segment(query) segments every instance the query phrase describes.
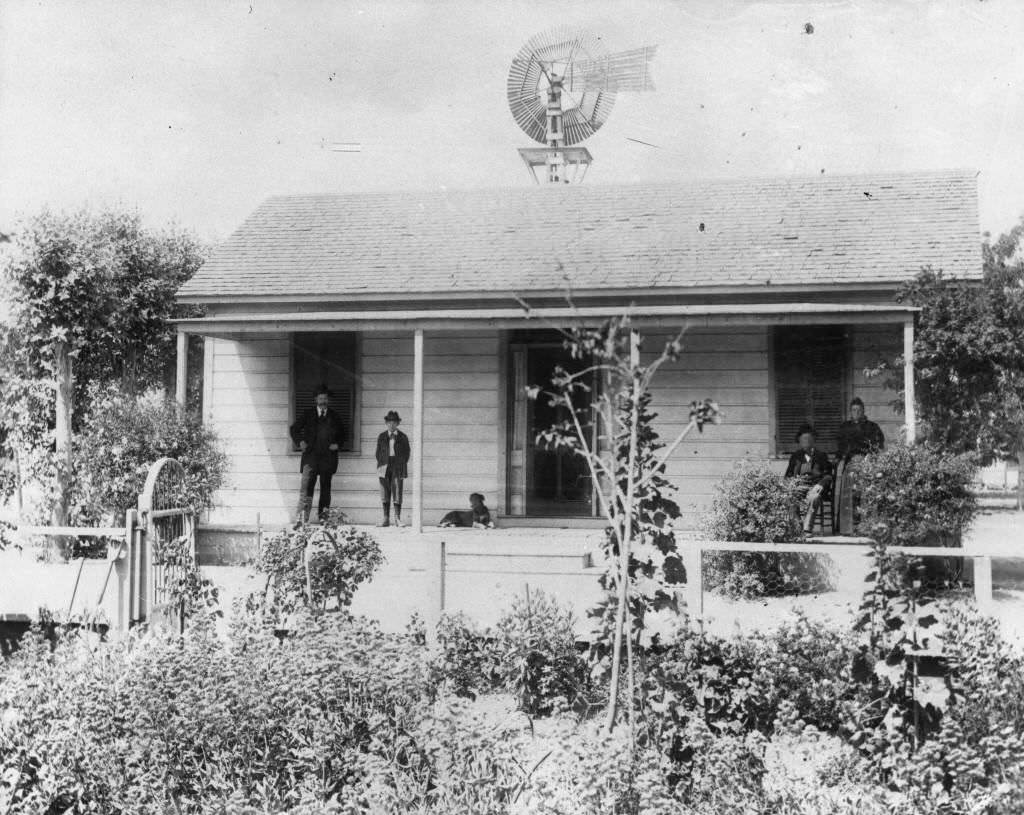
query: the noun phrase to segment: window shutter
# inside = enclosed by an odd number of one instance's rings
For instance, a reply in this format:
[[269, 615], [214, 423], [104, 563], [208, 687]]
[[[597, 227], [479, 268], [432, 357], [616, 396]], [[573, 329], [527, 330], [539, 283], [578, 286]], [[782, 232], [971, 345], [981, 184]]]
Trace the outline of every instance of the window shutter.
[[331, 392], [331, 406], [339, 415], [343, 423], [344, 437], [341, 450], [350, 451], [355, 450], [356, 396], [356, 335], [350, 332], [342, 333], [317, 333], [295, 334], [293, 338], [293, 400], [294, 416], [298, 418], [315, 405], [316, 392], [321, 384], [326, 384]]
[[838, 443], [838, 428], [843, 420], [845, 403], [845, 377], [847, 354], [846, 330], [841, 326], [812, 326], [808, 327], [779, 327], [775, 334], [776, 430], [777, 449], [781, 452], [795, 447], [795, 436], [801, 424], [809, 423], [815, 428], [818, 448], [827, 451], [835, 451]]

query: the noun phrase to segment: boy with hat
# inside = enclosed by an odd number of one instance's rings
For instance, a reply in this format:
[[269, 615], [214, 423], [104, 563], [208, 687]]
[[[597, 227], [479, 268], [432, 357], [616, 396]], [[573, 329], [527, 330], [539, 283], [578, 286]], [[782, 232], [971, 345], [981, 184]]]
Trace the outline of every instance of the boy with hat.
[[390, 504], [394, 504], [396, 526], [404, 526], [401, 516], [403, 481], [407, 476], [407, 467], [410, 456], [410, 444], [407, 435], [398, 429], [401, 419], [396, 411], [390, 410], [385, 417], [386, 430], [378, 436], [376, 451], [377, 472], [381, 488], [381, 497], [383, 508], [383, 521], [378, 525], [386, 527], [390, 525], [389, 512]]

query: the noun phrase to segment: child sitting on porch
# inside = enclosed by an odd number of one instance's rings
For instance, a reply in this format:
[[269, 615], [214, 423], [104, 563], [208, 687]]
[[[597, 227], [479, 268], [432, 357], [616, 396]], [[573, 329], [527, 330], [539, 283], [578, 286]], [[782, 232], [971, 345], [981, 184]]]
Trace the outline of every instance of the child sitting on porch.
[[386, 527], [390, 525], [389, 510], [393, 501], [395, 511], [395, 526], [404, 527], [401, 517], [403, 482], [407, 475], [407, 467], [410, 456], [410, 444], [407, 435], [397, 429], [401, 420], [399, 414], [391, 409], [385, 417], [386, 430], [378, 436], [376, 451], [377, 472], [381, 488], [381, 497], [383, 508], [383, 518], [379, 526]]
[[832, 484], [832, 466], [827, 454], [815, 448], [815, 433], [812, 425], [804, 424], [797, 430], [796, 439], [801, 448], [791, 455], [785, 475], [788, 478], [799, 478], [803, 494], [801, 499], [805, 504], [803, 511], [803, 531], [805, 535], [810, 534], [815, 513], [820, 505], [823, 495]]

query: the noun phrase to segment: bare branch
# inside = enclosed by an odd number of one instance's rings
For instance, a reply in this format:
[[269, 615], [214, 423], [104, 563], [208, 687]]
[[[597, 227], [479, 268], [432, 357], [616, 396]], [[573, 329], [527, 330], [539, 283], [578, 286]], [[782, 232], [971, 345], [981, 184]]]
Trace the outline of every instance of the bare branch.
[[674, 441], [668, 446], [655, 464], [641, 481], [641, 486], [646, 486], [655, 476], [661, 472], [668, 460], [689, 433], [696, 425], [695, 419], [691, 419]]

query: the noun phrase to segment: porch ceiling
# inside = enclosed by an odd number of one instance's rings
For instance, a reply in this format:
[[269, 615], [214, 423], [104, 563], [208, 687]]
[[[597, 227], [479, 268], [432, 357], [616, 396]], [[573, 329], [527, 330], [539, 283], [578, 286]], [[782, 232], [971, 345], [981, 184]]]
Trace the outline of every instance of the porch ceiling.
[[919, 309], [908, 306], [831, 303], [765, 303], [728, 305], [674, 305], [625, 308], [612, 306], [571, 308], [563, 307], [528, 309], [507, 308], [255, 313], [246, 313], [176, 320], [179, 332], [215, 336], [229, 336], [318, 331], [382, 331], [407, 330], [503, 329], [545, 325], [563, 327], [592, 324], [601, 320], [627, 314], [636, 327], [723, 327], [745, 325], [826, 324], [855, 322], [859, 324], [904, 323]]

